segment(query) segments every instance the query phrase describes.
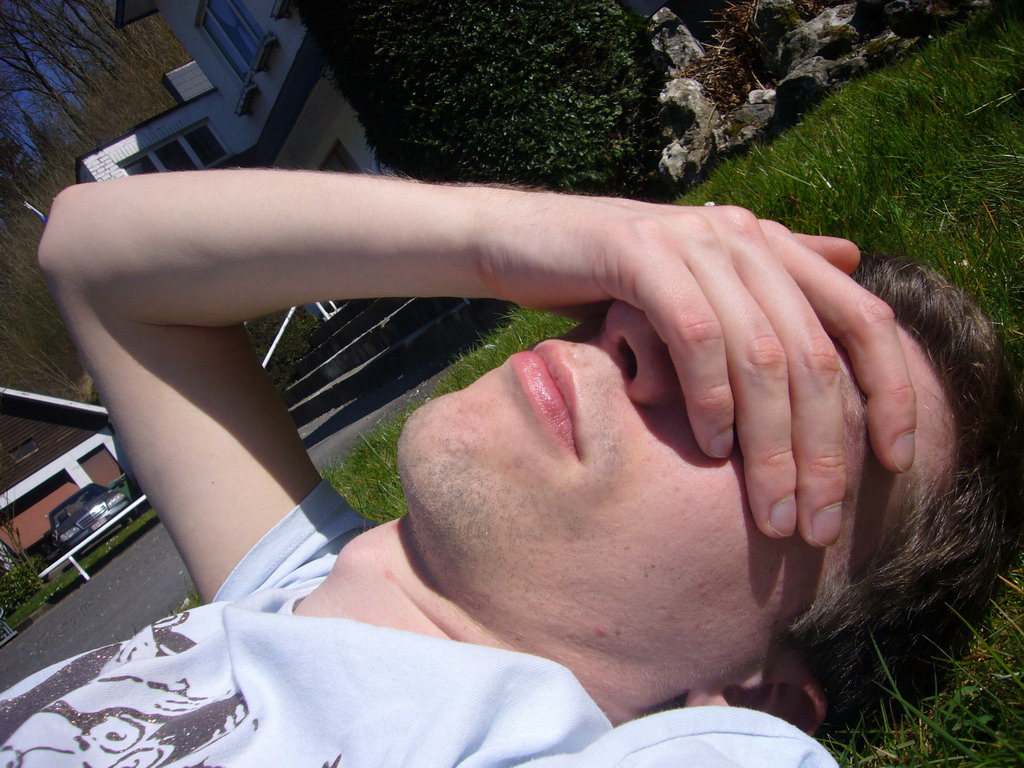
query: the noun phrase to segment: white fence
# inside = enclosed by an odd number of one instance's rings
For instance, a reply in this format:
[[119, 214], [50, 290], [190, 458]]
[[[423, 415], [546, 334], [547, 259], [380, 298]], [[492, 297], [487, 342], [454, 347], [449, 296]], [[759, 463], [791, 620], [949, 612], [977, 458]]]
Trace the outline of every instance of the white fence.
[[65, 563], [70, 562], [86, 582], [91, 578], [74, 556], [97, 539], [102, 537], [109, 529], [115, 525], [126, 515], [146, 500], [147, 496], [143, 494], [124, 509], [112, 518], [52, 564], [37, 575], [41, 580], [57, 569], [62, 567]]

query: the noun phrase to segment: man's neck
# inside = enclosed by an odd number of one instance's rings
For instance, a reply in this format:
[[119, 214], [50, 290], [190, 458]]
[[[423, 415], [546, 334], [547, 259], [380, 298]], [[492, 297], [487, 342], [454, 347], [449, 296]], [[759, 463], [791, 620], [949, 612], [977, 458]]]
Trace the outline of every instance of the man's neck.
[[411, 560], [402, 539], [401, 520], [381, 525], [362, 534], [343, 548], [331, 572], [324, 581], [296, 606], [295, 615], [346, 618], [373, 625], [414, 632], [429, 636], [503, 648], [509, 647], [473, 620], [461, 609], [434, 589]]

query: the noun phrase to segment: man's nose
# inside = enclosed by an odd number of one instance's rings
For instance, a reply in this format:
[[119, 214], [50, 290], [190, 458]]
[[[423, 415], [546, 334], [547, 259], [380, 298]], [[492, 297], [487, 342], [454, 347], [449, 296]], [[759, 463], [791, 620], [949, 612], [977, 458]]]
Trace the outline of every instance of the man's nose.
[[637, 405], [651, 406], [660, 404], [670, 398], [679, 399], [681, 395], [680, 385], [668, 349], [643, 312], [624, 302], [616, 301], [608, 309], [601, 335], [601, 346], [616, 361], [623, 373], [628, 396]]

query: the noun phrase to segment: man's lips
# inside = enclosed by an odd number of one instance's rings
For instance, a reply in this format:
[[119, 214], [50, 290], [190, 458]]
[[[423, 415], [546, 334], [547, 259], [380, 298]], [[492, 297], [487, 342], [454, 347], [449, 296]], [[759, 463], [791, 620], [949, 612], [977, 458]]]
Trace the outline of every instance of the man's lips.
[[553, 434], [558, 443], [574, 454], [578, 456], [570, 411], [565, 397], [572, 398], [571, 381], [566, 382], [564, 377], [558, 380], [551, 366], [558, 367], [558, 360], [552, 360], [549, 366], [549, 359], [535, 351], [530, 350], [514, 354], [508, 359], [532, 407]]

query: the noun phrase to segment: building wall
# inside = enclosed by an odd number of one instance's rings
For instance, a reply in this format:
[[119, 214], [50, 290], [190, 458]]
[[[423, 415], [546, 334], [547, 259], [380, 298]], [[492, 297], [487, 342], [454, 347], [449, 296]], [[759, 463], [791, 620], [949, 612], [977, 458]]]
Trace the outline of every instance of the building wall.
[[[41, 541], [49, 532], [48, 512], [80, 489], [65, 471], [61, 471], [41, 487], [38, 493], [28, 499], [29, 505], [18, 514], [15, 520], [15, 527], [19, 534], [22, 546], [27, 548]], [[5, 533], [0, 532], [0, 537], [8, 547], [12, 545]]]
[[82, 181], [99, 181], [129, 175], [120, 166], [141, 153], [195, 127], [207, 123], [229, 156], [245, 149], [244, 139], [234, 129], [239, 120], [216, 119], [218, 115], [223, 116], [226, 111], [236, 118], [225, 105], [222, 94], [214, 91], [192, 102], [180, 106], [156, 119], [142, 125], [133, 133], [83, 158], [82, 165], [87, 175]]
[[264, 32], [273, 32], [279, 45], [270, 55], [267, 71], [254, 74], [254, 81], [260, 92], [252, 101], [252, 114], [246, 117], [239, 117], [234, 114], [234, 108], [242, 91], [243, 83], [201, 24], [201, 3], [196, 0], [163, 0], [157, 4], [161, 14], [214, 86], [221, 99], [216, 112], [210, 110], [211, 120], [221, 132], [235, 154], [255, 144], [277, 97], [295, 55], [305, 36], [305, 29], [294, 10], [289, 18], [274, 20], [270, 15], [275, 0], [244, 0], [256, 22]]
[[276, 164], [280, 167], [302, 169], [321, 169], [336, 142], [340, 142], [353, 165], [349, 170], [360, 172], [374, 172], [378, 170], [374, 155], [366, 143], [364, 133], [353, 108], [345, 101], [325, 74], [319, 79], [278, 156]]
[[[239, 155], [239, 164], [273, 164], [281, 167], [319, 169], [336, 142], [340, 142], [353, 170], [375, 172], [376, 166], [353, 110], [325, 78], [321, 78], [277, 156], [257, 157], [251, 153], [262, 135], [307, 33], [294, 10], [288, 18], [274, 19], [270, 16], [276, 0], [231, 0], [244, 3], [263, 33], [272, 33], [277, 43], [271, 50], [265, 71], [254, 72], [251, 79], [258, 91], [251, 101], [250, 114], [237, 114], [236, 108], [246, 84], [202, 24], [204, 3], [199, 0], [159, 0], [158, 10], [189, 52], [214, 89], [151, 120], [127, 136], [82, 158], [80, 169], [80, 181], [99, 181], [128, 175], [123, 167], [146, 153], [205, 123], [226, 152], [226, 157], [217, 164], [233, 165], [231, 158]], [[289, 107], [280, 110], [276, 121], [289, 120]]]
[[116, 460], [117, 451], [110, 431], [104, 430], [93, 435], [12, 488], [0, 495], [0, 509], [13, 504], [17, 512], [14, 525], [20, 533], [22, 546], [29, 547], [39, 542], [49, 531], [47, 512], [80, 488], [94, 481], [104, 485], [121, 476], [123, 463]]

